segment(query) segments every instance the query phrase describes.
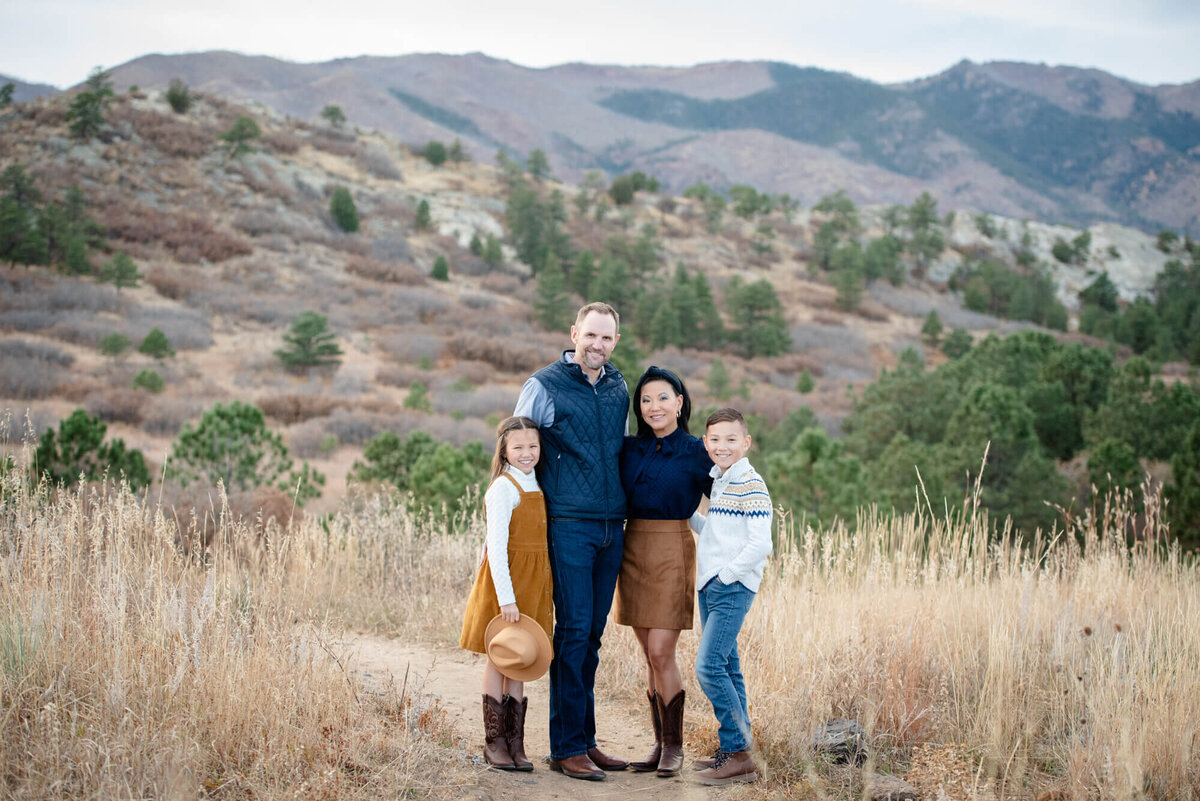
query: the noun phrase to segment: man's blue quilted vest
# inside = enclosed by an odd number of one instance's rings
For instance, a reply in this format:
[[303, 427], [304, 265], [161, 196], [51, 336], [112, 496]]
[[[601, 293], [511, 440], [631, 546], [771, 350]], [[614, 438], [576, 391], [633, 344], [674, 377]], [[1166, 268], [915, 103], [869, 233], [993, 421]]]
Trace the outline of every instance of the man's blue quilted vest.
[[555, 420], [551, 427], [541, 429], [541, 456], [537, 469], [539, 482], [544, 493], [549, 517], [618, 520], [626, 516], [625, 498], [619, 472], [619, 459], [628, 413], [628, 390], [621, 374], [609, 363], [595, 385], [591, 385], [579, 364], [560, 359], [534, 374], [553, 399]]

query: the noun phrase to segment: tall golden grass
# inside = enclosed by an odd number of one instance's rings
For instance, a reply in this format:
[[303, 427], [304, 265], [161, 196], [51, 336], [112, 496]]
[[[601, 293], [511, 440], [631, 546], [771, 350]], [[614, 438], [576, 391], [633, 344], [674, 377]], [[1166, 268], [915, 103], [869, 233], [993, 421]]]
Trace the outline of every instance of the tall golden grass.
[[[348, 656], [338, 643], [341, 609], [370, 624], [393, 604], [422, 603], [421, 580], [444, 597], [436, 577], [447, 572], [435, 544], [426, 549], [419, 532], [376, 505], [343, 515], [327, 530], [314, 519], [288, 529], [273, 521], [234, 521], [224, 512], [219, 493], [207, 514], [215, 516], [215, 536], [202, 548], [195, 535], [205, 521], [181, 522], [148, 499], [109, 484], [58, 490], [30, 485], [23, 470], [0, 471], [0, 797], [86, 799], [304, 798], [451, 797], [461, 764], [444, 746], [457, 744], [436, 701], [414, 695], [412, 686], [365, 684], [349, 671]], [[463, 540], [440, 536], [432, 541], [452, 547]]]
[[[0, 793], [16, 798], [361, 798], [408, 794], [453, 797], [464, 766], [462, 743], [430, 702], [405, 687], [373, 686], [354, 673], [337, 641], [345, 629], [377, 631], [444, 644], [454, 642], [483, 532], [477, 517], [435, 526], [384, 495], [349, 498], [331, 519], [232, 521], [214, 491], [212, 541], [196, 542], [197, 523], [108, 484], [58, 491], [30, 486], [22, 470], [9, 470], [0, 479]], [[1078, 799], [1196, 798], [1200, 787], [1200, 583], [1196, 566], [1167, 545], [1149, 492], [1136, 546], [1126, 544], [1133, 499], [1124, 497], [1075, 519], [1066, 531], [1022, 543], [1011, 531], [995, 538], [985, 514], [889, 516], [866, 510], [856, 524], [818, 532], [785, 516], [779, 520], [776, 550], [742, 635], [741, 650], [760, 755], [770, 778], [753, 793], [850, 798], [810, 746], [813, 728], [832, 718], [856, 718], [870, 731], [873, 769], [903, 773], [931, 743], [965, 756], [975, 796], [1029, 799], [1038, 790], [1059, 789]], [[613, 625], [605, 642], [597, 690], [641, 704], [642, 667], [633, 636]], [[688, 741], [695, 751], [714, 745], [712, 714], [689, 674]], [[690, 675], [696, 636], [681, 638], [681, 664]]]

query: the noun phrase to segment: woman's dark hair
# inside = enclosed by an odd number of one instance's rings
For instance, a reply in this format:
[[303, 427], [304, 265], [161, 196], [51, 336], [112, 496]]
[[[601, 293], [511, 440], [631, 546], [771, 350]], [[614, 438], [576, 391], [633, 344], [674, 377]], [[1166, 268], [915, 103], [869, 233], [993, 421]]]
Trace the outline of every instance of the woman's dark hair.
[[686, 433], [690, 433], [688, 425], [692, 408], [690, 396], [684, 383], [674, 372], [655, 366], [651, 366], [643, 373], [636, 386], [632, 398], [637, 426], [637, 437], [655, 437], [654, 432], [643, 418], [640, 409], [640, 399], [643, 388], [647, 383], [654, 381], [664, 381], [671, 385], [677, 395], [682, 396], [683, 400], [678, 420], [678, 426]]

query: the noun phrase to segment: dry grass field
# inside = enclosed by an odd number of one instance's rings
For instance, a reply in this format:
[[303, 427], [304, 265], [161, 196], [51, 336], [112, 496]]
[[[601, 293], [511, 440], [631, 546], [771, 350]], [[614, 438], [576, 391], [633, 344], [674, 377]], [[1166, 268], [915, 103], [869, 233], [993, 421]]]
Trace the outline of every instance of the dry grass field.
[[[365, 681], [338, 644], [344, 631], [380, 632], [412, 642], [453, 643], [482, 528], [476, 517], [446, 528], [424, 525], [388, 496], [349, 497], [328, 521], [234, 520], [218, 502], [192, 520], [165, 514], [152, 497], [135, 497], [108, 484], [57, 492], [30, 487], [19, 469], [0, 475], [0, 793], [5, 798], [454, 798], [479, 771], [470, 764], [471, 746], [448, 726], [436, 700], [407, 686]], [[891, 520], [865, 512], [858, 528], [817, 532], [785, 516], [779, 521], [777, 548], [741, 640], [758, 745], [768, 778], [737, 798], [855, 798], [863, 792], [854, 772], [832, 766], [810, 748], [813, 727], [831, 718], [856, 718], [871, 735], [870, 769], [907, 776], [926, 798], [1030, 799], [1047, 790], [1082, 799], [1194, 799], [1200, 792], [1200, 573], [1164, 546], [1153, 515], [1146, 523], [1147, 538], [1130, 549], [1124, 539], [1128, 498], [1075, 519], [1072, 529], [1020, 546], [1010, 537], [989, 541], [984, 514], [946, 520], [932, 513]], [[617, 629], [606, 642], [598, 691], [638, 707], [642, 673], [633, 639]], [[688, 751], [711, 749], [715, 729], [695, 681], [689, 678]], [[682, 638], [684, 672], [694, 659], [695, 636]]]

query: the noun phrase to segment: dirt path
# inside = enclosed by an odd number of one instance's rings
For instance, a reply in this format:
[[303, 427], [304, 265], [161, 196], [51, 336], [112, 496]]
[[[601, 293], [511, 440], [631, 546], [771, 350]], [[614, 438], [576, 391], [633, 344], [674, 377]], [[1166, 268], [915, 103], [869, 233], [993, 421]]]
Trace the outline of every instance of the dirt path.
[[[526, 728], [526, 750], [536, 767], [533, 773], [507, 773], [479, 767], [476, 787], [463, 787], [464, 797], [497, 801], [533, 801], [543, 799], [724, 799], [743, 795], [747, 788], [706, 788], [687, 781], [687, 766], [696, 754], [686, 754], [684, 776], [671, 779], [659, 779], [652, 773], [612, 772], [605, 782], [592, 782], [569, 779], [548, 769], [542, 758], [549, 753], [548, 728], [548, 680], [544, 679], [525, 685], [530, 704]], [[366, 682], [388, 681], [389, 675], [401, 683], [407, 673], [410, 688], [415, 682], [419, 693], [435, 695], [451, 717], [456, 731], [470, 743], [473, 753], [482, 748], [480, 676], [482, 658], [456, 648], [431, 646], [370, 635], [355, 635], [346, 641], [354, 655], [354, 670]], [[598, 698], [597, 716], [600, 748], [627, 759], [643, 758], [652, 746], [648, 723], [618, 703]]]

